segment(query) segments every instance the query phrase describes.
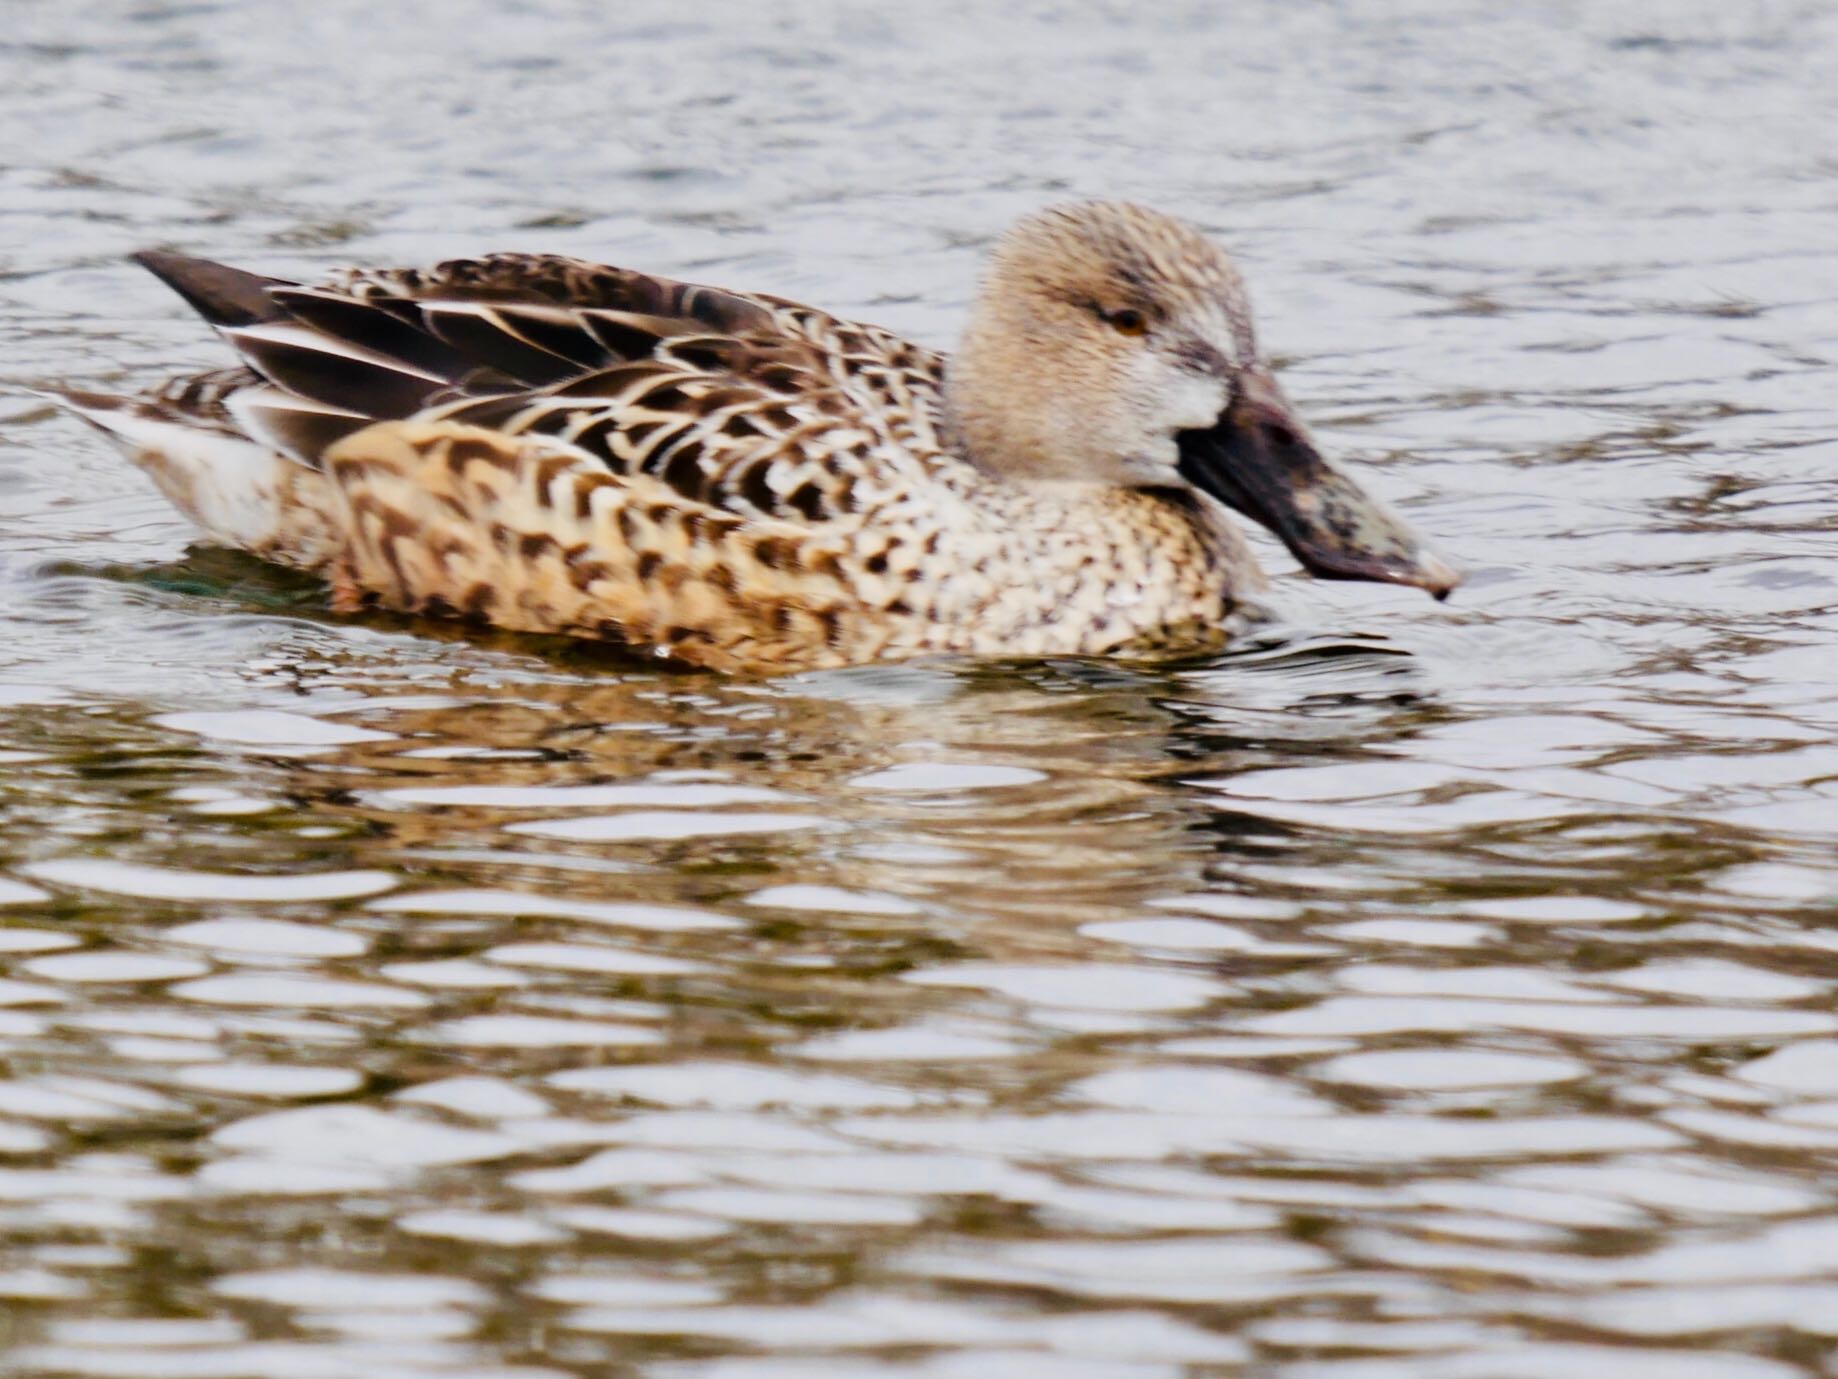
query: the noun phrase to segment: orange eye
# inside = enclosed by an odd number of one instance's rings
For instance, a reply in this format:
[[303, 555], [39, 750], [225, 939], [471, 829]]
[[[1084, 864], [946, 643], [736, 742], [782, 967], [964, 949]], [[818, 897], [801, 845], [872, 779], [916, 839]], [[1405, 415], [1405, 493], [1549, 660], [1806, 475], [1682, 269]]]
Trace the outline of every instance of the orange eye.
[[1147, 333], [1149, 326], [1148, 320], [1142, 312], [1132, 308], [1124, 308], [1115, 311], [1101, 312], [1102, 317], [1113, 329], [1126, 336], [1141, 336]]

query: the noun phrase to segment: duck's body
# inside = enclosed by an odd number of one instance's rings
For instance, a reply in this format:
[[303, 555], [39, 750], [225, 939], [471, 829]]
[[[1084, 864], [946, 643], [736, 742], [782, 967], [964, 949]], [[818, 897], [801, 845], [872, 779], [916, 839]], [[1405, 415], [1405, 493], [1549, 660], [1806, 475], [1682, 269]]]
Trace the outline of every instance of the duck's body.
[[[242, 355], [246, 368], [183, 380], [139, 400], [67, 393], [81, 414], [118, 438], [174, 502], [215, 539], [327, 577], [338, 604], [470, 617], [513, 630], [603, 637], [721, 670], [801, 669], [946, 652], [1013, 655], [1096, 654], [1215, 630], [1264, 580], [1222, 506], [1186, 480], [1188, 469], [1219, 465], [1231, 406], [1270, 430], [1289, 419], [1272, 384], [1205, 386], [1216, 374], [1256, 372], [1247, 317], [1216, 312], [1225, 347], [1167, 333], [1179, 373], [1149, 378], [1152, 397], [1080, 396], [1080, 368], [1141, 369], [1110, 340], [1149, 332], [1117, 327], [1051, 369], [1014, 369], [1015, 401], [1003, 395], [1002, 354], [1039, 335], [1041, 313], [974, 324], [965, 352], [977, 371], [947, 385], [944, 358], [892, 335], [779, 299], [719, 291], [556, 257], [501, 255], [422, 271], [349, 272], [311, 289], [190, 259], [147, 254], [141, 260], [185, 295]], [[1389, 527], [1350, 532], [1333, 521], [1342, 476], [1327, 470], [1325, 521], [1358, 557], [1389, 565], [1327, 572], [1444, 586], [1454, 578]], [[1250, 511], [1264, 502], [1234, 481], [1221, 496]], [[1297, 430], [1282, 428], [1301, 459], [1319, 461]], [[1237, 306], [1235, 278], [1208, 280]], [[1152, 271], [1124, 264], [1125, 282]]]

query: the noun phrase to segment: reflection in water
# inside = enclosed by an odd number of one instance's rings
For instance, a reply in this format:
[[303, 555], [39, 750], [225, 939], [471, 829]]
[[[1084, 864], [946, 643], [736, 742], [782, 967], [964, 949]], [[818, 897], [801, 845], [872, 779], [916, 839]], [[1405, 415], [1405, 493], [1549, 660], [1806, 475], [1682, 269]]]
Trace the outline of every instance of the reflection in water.
[[[102, 0], [17, 16], [0, 115], [35, 131], [0, 180], [17, 233], [0, 289], [7, 379], [143, 382], [210, 349], [118, 256], [157, 241], [282, 272], [500, 248], [569, 250], [698, 279], [768, 285], [944, 343], [991, 228], [1067, 192], [1130, 196], [1199, 218], [1245, 255], [1292, 394], [1474, 573], [1450, 610], [1380, 591], [1281, 581], [1282, 616], [1225, 656], [1185, 663], [921, 664], [758, 682], [662, 670], [601, 650], [324, 612], [318, 586], [186, 542], [162, 500], [77, 429], [20, 399], [0, 425], [0, 1369], [54, 1379], [1031, 1376], [1059, 1379], [1536, 1379], [1594, 1373], [1749, 1379], [1828, 1374], [1838, 1336], [1838, 1015], [1834, 1015], [1838, 701], [1833, 688], [1829, 154], [1831, 22], [1817, 9], [1453, 7], [1429, 26], [1375, 9], [1265, 5], [1225, 26], [1208, 6], [1042, 16], [709, 6], [666, 23], [566, 5], [472, 14], [327, 4], [282, 25], [263, 6], [119, 8]], [[325, 100], [327, 70], [365, 100]]]
[[[1147, 1373], [1345, 1352], [1332, 1371], [1496, 1373], [1514, 1356], [1599, 1367], [1628, 1339], [1690, 1346], [1725, 1333], [1819, 1334], [1834, 1246], [1807, 1161], [1838, 1146], [1825, 940], [1776, 845], [1685, 811], [1698, 781], [1622, 789], [1673, 747], [1662, 733], [1583, 712], [1521, 714], [1510, 733], [1472, 731], [1394, 658], [1296, 643], [1197, 668], [912, 666], [769, 684], [632, 672], [584, 677], [513, 657], [413, 694], [391, 685], [397, 649], [338, 669], [379, 689], [162, 714], [125, 753], [114, 716], [46, 705], [41, 721], [64, 747], [8, 779], [8, 808], [64, 820], [15, 861], [0, 1025], [15, 1076], [0, 1085], [2, 1172], [23, 1363], [48, 1373], [563, 1372], [626, 1360], [728, 1373], [722, 1354], [813, 1358], [927, 1352], [964, 1364]], [[1683, 1350], [1660, 1361], [1732, 1373], [1728, 1351]]]

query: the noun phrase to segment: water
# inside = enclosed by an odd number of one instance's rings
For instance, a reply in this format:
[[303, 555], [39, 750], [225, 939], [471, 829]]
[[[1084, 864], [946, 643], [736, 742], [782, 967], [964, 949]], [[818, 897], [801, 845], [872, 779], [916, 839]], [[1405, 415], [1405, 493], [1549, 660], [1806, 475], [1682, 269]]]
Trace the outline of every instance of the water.
[[1288, 385], [1321, 435], [1474, 572], [1447, 608], [1405, 591], [1278, 581], [1289, 625], [1201, 665], [936, 663], [757, 682], [655, 671], [582, 648], [324, 613], [314, 586], [208, 550], [98, 439], [19, 394], [0, 400], [0, 1366], [43, 1379], [847, 1378], [1532, 1379], [1580, 1374], [1746, 1379], [1838, 1374], [1838, 745], [1834, 195], [1838, 22], [1816, 3], [1292, 5], [750, 6], [144, 4], [14, 0], [0, 49], [0, 383], [135, 384], [227, 356], [125, 253], [158, 243], [285, 273], [498, 248], [553, 249], [812, 300], [948, 346], [989, 238], [1020, 212], [1076, 193], [1128, 196], [1195, 218], [1240, 253]]

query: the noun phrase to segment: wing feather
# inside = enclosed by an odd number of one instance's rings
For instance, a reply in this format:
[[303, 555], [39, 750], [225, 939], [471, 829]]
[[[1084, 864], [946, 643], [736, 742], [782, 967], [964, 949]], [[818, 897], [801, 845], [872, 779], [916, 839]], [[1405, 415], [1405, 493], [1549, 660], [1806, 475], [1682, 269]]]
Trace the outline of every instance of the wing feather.
[[[422, 304], [421, 313], [429, 331], [474, 363], [496, 370], [533, 389], [563, 382], [584, 372], [582, 361], [538, 343], [517, 328], [519, 321], [514, 312], [487, 303], [439, 301]], [[595, 362], [607, 362], [606, 351], [577, 325], [573, 333], [591, 349]]]
[[322, 289], [290, 287], [269, 290], [270, 297], [296, 321], [335, 340], [361, 342], [370, 350], [393, 358], [443, 380], [461, 377], [475, 365], [462, 351], [429, 332], [421, 323], [419, 310], [408, 304], [408, 314], [379, 302], [361, 300]]
[[294, 323], [269, 323], [242, 327], [220, 328], [220, 332], [249, 366], [278, 387], [322, 405], [345, 408], [378, 419], [401, 419], [422, 409], [431, 393], [449, 381], [377, 350]]
[[360, 413], [318, 403], [278, 387], [259, 382], [239, 389], [225, 401], [227, 410], [247, 436], [273, 447], [284, 455], [310, 465], [329, 448], [347, 436], [373, 423], [373, 419]]
[[427, 270], [349, 270], [311, 287], [166, 255], [149, 265], [209, 317], [262, 384], [231, 397], [228, 412], [248, 431], [296, 460], [322, 467], [326, 451], [370, 422], [408, 420], [461, 424], [568, 448], [599, 461], [613, 478], [654, 482], [708, 513], [818, 524], [858, 512], [918, 470], [946, 463], [935, 433], [943, 359], [881, 330], [842, 321], [793, 302], [690, 284], [555, 256], [507, 255], [452, 261]]

